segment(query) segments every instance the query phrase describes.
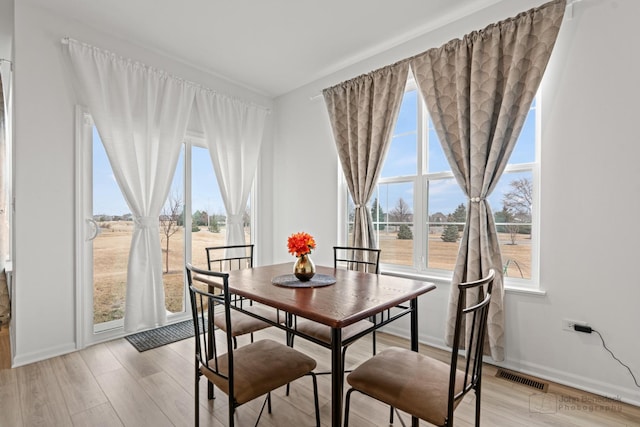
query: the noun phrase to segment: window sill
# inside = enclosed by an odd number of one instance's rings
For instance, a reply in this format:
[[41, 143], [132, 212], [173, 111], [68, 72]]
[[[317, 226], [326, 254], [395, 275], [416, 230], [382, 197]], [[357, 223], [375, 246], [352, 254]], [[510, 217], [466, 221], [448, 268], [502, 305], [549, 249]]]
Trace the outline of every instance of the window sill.
[[[438, 285], [449, 285], [451, 281], [451, 275], [423, 274], [413, 271], [384, 270], [380, 270], [382, 275], [386, 275], [411, 279], [432, 282]], [[534, 287], [512, 286], [514, 285], [505, 284], [504, 288], [506, 293], [540, 296], [546, 296], [546, 290]]]

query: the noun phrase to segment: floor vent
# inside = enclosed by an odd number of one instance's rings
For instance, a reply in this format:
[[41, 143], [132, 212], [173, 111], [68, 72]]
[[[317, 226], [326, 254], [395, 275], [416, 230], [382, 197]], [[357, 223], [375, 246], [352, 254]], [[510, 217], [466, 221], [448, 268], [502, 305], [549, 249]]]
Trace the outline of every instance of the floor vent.
[[526, 386], [531, 387], [544, 392], [547, 392], [549, 384], [538, 379], [524, 375], [523, 374], [503, 369], [497, 369], [496, 377], [505, 379], [509, 381], [515, 382]]

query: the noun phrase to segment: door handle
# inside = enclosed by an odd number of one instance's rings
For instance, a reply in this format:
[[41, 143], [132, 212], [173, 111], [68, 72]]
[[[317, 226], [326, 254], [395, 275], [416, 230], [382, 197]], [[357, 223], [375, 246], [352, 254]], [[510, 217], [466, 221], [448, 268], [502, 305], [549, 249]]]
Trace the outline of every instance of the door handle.
[[101, 228], [100, 227], [96, 221], [92, 219], [86, 219], [86, 220], [89, 224], [93, 226], [93, 234], [86, 239], [86, 241], [91, 241], [98, 237], [98, 236], [101, 232]]

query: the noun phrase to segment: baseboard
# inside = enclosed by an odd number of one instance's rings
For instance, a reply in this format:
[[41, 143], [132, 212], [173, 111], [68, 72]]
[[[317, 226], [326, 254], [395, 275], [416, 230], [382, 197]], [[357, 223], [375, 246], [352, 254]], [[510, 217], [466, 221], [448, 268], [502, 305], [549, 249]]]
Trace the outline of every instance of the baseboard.
[[[632, 405], [640, 407], [640, 391], [631, 388], [621, 387], [618, 385], [611, 384], [581, 376], [564, 372], [551, 368], [519, 360], [508, 359], [502, 362], [495, 362], [490, 357], [485, 360], [489, 364], [525, 374], [590, 393], [626, 403]], [[441, 337], [436, 337], [423, 334], [419, 334], [419, 342], [435, 348], [450, 351], [450, 347], [446, 345]], [[382, 331], [402, 338], [409, 339], [408, 329], [389, 324]]]
[[13, 368], [26, 365], [48, 359], [77, 351], [75, 343], [68, 343], [58, 346], [52, 347], [34, 352], [17, 355], [13, 358], [12, 365]]
[[487, 363], [532, 376], [601, 396], [614, 400], [623, 402], [631, 405], [640, 407], [640, 391], [596, 380], [582, 376], [564, 372], [551, 368], [531, 363], [518, 360], [507, 360], [498, 363], [488, 358]]

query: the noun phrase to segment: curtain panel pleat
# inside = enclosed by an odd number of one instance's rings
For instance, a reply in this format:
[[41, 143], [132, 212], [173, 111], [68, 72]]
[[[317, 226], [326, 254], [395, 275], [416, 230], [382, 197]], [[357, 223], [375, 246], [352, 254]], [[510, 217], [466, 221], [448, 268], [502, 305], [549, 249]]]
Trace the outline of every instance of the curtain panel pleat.
[[370, 209], [367, 204], [375, 189], [383, 161], [386, 154], [399, 110], [405, 87], [408, 73], [408, 62], [403, 61], [326, 89], [323, 93], [331, 124], [338, 153], [349, 191], [355, 205], [355, 213], [352, 246], [376, 248], [377, 244]]
[[134, 228], [128, 265], [124, 328], [129, 332], [155, 327], [166, 323], [166, 316], [159, 231], [159, 216], [169, 191], [195, 97], [195, 86], [160, 71], [117, 56], [109, 52], [69, 39], [67, 51], [74, 74], [77, 94], [91, 112], [118, 184], [134, 218]]
[[214, 169], [227, 215], [226, 245], [246, 244], [243, 219], [251, 188], [256, 172], [266, 119], [269, 111], [261, 106], [246, 103], [203, 89], [196, 91], [196, 107], [199, 112]]
[[[513, 150], [549, 59], [564, 15], [565, 0], [556, 0], [452, 41], [439, 48], [429, 50], [410, 59], [411, 67], [432, 119], [444, 151], [457, 181], [469, 199], [467, 222], [462, 236], [452, 281], [445, 337], [446, 344], [452, 345], [459, 283], [479, 279], [488, 274], [490, 268], [502, 273], [502, 260], [493, 215], [487, 198], [496, 186]], [[494, 282], [487, 329], [487, 349], [493, 359], [499, 361], [504, 360], [504, 292], [502, 274], [498, 274]], [[473, 305], [476, 300], [471, 296], [466, 302]]]

